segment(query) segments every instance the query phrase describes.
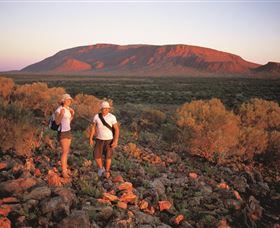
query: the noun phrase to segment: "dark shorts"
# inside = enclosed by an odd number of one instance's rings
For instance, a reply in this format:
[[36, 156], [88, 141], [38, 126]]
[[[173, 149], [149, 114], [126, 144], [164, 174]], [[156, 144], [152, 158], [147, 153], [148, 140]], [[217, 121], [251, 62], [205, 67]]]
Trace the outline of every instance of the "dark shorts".
[[57, 138], [59, 142], [61, 139], [72, 139], [72, 135], [71, 131], [67, 131], [65, 132], [58, 132]]
[[111, 147], [112, 140], [104, 140], [96, 139], [96, 142], [94, 151], [94, 155], [95, 159], [99, 159], [102, 158], [103, 153], [105, 154], [106, 158], [107, 159], [111, 159], [113, 154], [113, 149]]

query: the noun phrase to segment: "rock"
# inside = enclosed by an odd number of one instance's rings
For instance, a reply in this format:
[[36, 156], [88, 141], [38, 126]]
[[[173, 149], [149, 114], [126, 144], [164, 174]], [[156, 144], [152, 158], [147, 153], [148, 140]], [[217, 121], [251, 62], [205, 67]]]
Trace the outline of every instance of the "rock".
[[255, 181], [256, 180], [258, 182], [263, 182], [264, 181], [263, 178], [262, 174], [257, 170], [254, 170]]
[[182, 221], [180, 224], [180, 227], [183, 228], [193, 228], [193, 227], [190, 223], [186, 221]]
[[67, 203], [62, 196], [57, 196], [52, 198], [41, 202], [41, 211], [44, 215], [45, 214], [49, 215], [49, 217], [53, 216], [55, 217], [69, 215], [70, 210], [70, 206], [69, 202]]
[[7, 169], [8, 169], [8, 163], [6, 162], [0, 162], [0, 169], [1, 171]]
[[230, 209], [239, 210], [241, 209], [241, 202], [237, 200], [231, 199], [227, 199], [227, 201], [226, 199], [224, 203], [226, 207], [226, 208]]
[[172, 227], [166, 224], [162, 223], [156, 226], [158, 228], [170, 228]]
[[204, 185], [206, 186], [201, 186], [200, 190], [203, 196], [204, 195], [208, 195], [212, 193], [213, 191], [212, 187], [208, 185]]
[[161, 211], [166, 210], [171, 208], [172, 205], [171, 202], [167, 201], [160, 201], [158, 202], [160, 210]]
[[155, 179], [151, 184], [151, 185], [156, 191], [158, 195], [166, 196], [165, 195], [165, 187], [159, 178], [157, 179]]
[[0, 227], [3, 228], [11, 228], [11, 222], [8, 218], [4, 217], [0, 218]]
[[26, 190], [37, 184], [37, 179], [33, 178], [20, 178], [15, 180], [11, 180], [1, 183], [0, 186], [0, 193], [5, 194], [23, 193]]
[[158, 218], [148, 214], [144, 213], [140, 211], [133, 211], [135, 216], [135, 221], [136, 225], [146, 224], [150, 224], [153, 225], [159, 222], [159, 219]]
[[29, 209], [34, 207], [38, 205], [39, 201], [37, 200], [31, 199], [27, 201], [24, 205], [25, 208]]
[[51, 191], [49, 187], [38, 187], [34, 189], [29, 193], [23, 197], [25, 201], [26, 200], [31, 199], [40, 200], [50, 196], [51, 195]]
[[108, 220], [113, 214], [113, 208], [109, 206], [108, 206], [101, 208], [99, 212], [97, 214], [97, 219], [100, 220]]
[[70, 205], [72, 205], [76, 203], [77, 202], [77, 198], [73, 191], [74, 190], [72, 190], [68, 188], [61, 187], [57, 187], [52, 190], [55, 195], [61, 196], [64, 200], [66, 202]]
[[170, 163], [176, 163], [181, 162], [181, 158], [177, 153], [173, 152], [169, 152], [166, 157], [170, 159], [169, 162]]
[[245, 193], [247, 188], [249, 187], [248, 182], [247, 184], [247, 179], [243, 176], [235, 176], [232, 182], [234, 189], [238, 191], [238, 192]]
[[91, 226], [88, 215], [85, 212], [85, 211], [78, 210], [74, 210], [70, 215], [62, 220], [57, 226], [59, 228], [66, 228], [64, 227], [71, 228], [79, 228], [77, 227], [86, 228], [90, 228]]
[[255, 224], [258, 219], [259, 221], [262, 217], [263, 212], [263, 208], [260, 205], [259, 201], [258, 201], [253, 197], [255, 196], [250, 196], [249, 199], [249, 201], [246, 207], [247, 213], [247, 218], [252, 222], [250, 223]]
[[254, 177], [254, 174], [251, 172], [249, 171], [247, 171], [241, 174], [244, 176], [246, 177], [244, 178], [246, 178], [248, 183], [251, 184], [257, 183], [256, 182], [256, 181]]

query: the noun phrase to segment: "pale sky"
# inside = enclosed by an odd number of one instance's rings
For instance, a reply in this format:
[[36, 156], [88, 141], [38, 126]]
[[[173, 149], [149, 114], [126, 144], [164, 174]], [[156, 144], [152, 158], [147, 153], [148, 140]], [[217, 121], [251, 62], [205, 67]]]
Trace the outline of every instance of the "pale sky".
[[26, 1], [0, 0], [0, 71], [18, 70], [53, 55], [59, 51], [69, 48], [100, 43], [107, 43], [123, 45], [132, 44], [152, 44], [156, 45], [173, 44], [188, 44], [216, 49], [238, 55], [247, 61], [264, 64], [270, 61], [280, 62], [280, 0], [272, 1], [217, 1], [148, 1], [135, 1], [131, 0], [123, 1], [81, 1], [39, 1]]

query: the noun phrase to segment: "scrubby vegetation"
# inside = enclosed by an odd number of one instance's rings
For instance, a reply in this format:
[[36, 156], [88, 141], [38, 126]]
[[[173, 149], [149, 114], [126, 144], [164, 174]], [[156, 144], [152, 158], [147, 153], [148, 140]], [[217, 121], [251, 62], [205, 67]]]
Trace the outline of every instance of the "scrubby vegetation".
[[[12, 226], [56, 227], [65, 225], [67, 221], [76, 216], [88, 225], [84, 218], [89, 218], [92, 225], [103, 227], [127, 227], [148, 224], [155, 226], [163, 225], [189, 227], [225, 227], [229, 225], [233, 227], [255, 227], [272, 226], [279, 223], [279, 209], [280, 189], [279, 185], [280, 125], [280, 109], [277, 99], [269, 100], [258, 98], [245, 99], [244, 94], [233, 98], [229, 104], [225, 102], [232, 95], [228, 94], [222, 99], [198, 95], [198, 91], [188, 90], [161, 91], [162, 97], [156, 89], [151, 104], [146, 104], [151, 94], [147, 91], [142, 93], [133, 87], [133, 91], [122, 95], [128, 97], [138, 94], [140, 102], [116, 103], [114, 111], [121, 125], [121, 138], [112, 163], [112, 175], [117, 181], [99, 179], [96, 174], [91, 149], [88, 144], [87, 129], [94, 114], [98, 112], [100, 101], [106, 96], [91, 95], [84, 93], [91, 88], [91, 83], [81, 89], [81, 83], [65, 82], [15, 84], [13, 80], [0, 77], [0, 158], [0, 192], [3, 196], [14, 196], [22, 204], [13, 207], [5, 203], [5, 199], [0, 199], [0, 225], [6, 217], [11, 220]], [[61, 182], [58, 171], [60, 167], [58, 156], [59, 150], [56, 145], [55, 132], [49, 130], [47, 125], [49, 116], [59, 104], [59, 97], [66, 92], [73, 92], [75, 116], [73, 124], [74, 138], [69, 159], [73, 180], [70, 186]], [[19, 190], [6, 187], [12, 181], [19, 181]], [[194, 94], [196, 99], [184, 98], [187, 93]], [[203, 89], [206, 94], [208, 86], [204, 84]], [[114, 101], [107, 96], [111, 106]], [[55, 204], [59, 208], [49, 209]], [[52, 86], [58, 84], [66, 88]], [[129, 92], [125, 89], [117, 93]], [[40, 191], [42, 198], [37, 198]], [[6, 204], [10, 208], [8, 213]], [[75, 86], [67, 88], [70, 84]]]

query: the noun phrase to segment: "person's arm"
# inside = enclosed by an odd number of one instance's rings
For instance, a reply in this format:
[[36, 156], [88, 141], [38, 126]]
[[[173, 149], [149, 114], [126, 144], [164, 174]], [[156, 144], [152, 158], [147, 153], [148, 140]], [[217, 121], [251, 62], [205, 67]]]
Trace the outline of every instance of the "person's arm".
[[90, 133], [89, 142], [90, 145], [93, 145], [93, 137], [95, 134], [96, 123], [92, 123], [91, 125], [91, 129]]
[[112, 142], [111, 146], [113, 149], [117, 147], [118, 146], [119, 134], [119, 128], [118, 123], [114, 124], [113, 123], [113, 127], [115, 131], [114, 137]]
[[60, 124], [65, 112], [64, 108], [61, 108], [60, 112], [56, 112], [55, 115], [55, 121], [58, 126]]

